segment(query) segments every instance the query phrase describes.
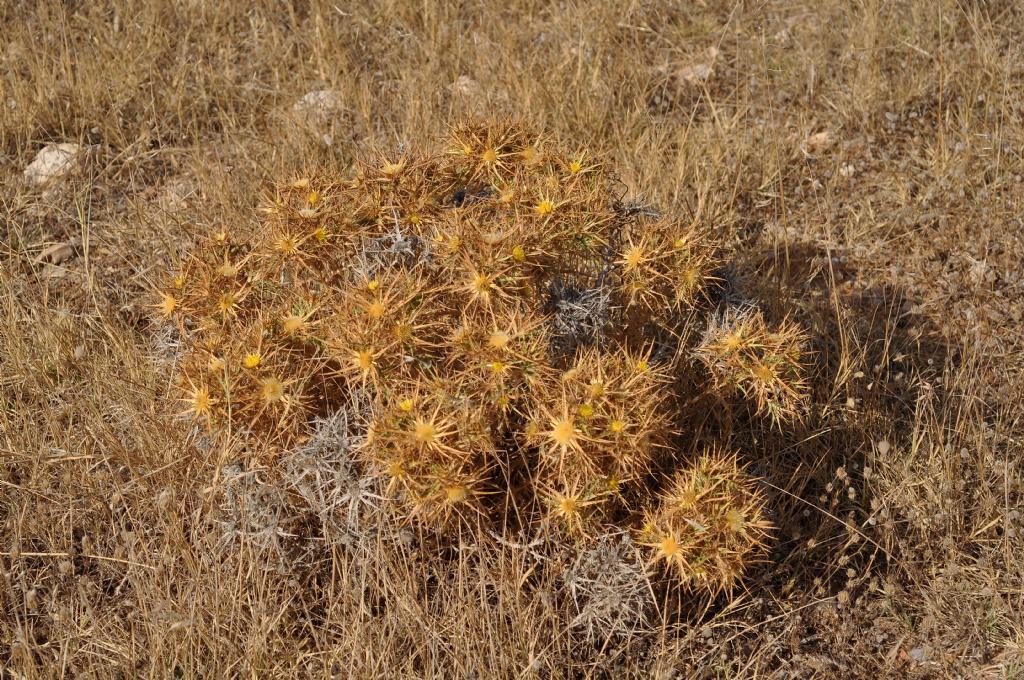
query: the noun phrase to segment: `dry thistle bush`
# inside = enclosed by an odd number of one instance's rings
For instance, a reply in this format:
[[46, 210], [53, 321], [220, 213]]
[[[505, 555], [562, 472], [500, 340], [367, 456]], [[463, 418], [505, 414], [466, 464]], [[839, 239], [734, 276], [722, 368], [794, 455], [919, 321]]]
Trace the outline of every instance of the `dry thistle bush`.
[[[765, 552], [771, 534], [764, 494], [737, 457], [678, 430], [688, 413], [708, 401], [741, 405], [780, 428], [799, 418], [805, 397], [803, 334], [793, 323], [770, 324], [753, 304], [733, 309], [717, 294], [719, 254], [708, 224], [675, 220], [621, 199], [614, 171], [582, 150], [573, 154], [517, 123], [458, 123], [438, 147], [380, 154], [347, 180], [325, 174], [277, 184], [265, 194], [257, 227], [228, 226], [200, 234], [193, 253], [167, 281], [155, 308], [177, 326], [186, 349], [176, 376], [185, 413], [209, 428], [243, 433], [260, 465], [283, 465], [298, 494], [320, 506], [322, 522], [350, 503], [354, 463], [400, 517], [443, 536], [462, 531], [542, 529], [585, 549], [598, 536], [625, 529], [684, 586], [715, 593], [732, 588]], [[324, 419], [349, 407], [356, 392], [369, 400], [358, 445], [295, 468], [324, 446]]]

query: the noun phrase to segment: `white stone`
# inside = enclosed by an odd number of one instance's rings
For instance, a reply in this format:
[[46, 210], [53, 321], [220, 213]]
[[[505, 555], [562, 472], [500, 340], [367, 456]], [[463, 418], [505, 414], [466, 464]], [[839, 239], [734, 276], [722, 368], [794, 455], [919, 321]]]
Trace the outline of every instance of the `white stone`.
[[461, 75], [448, 87], [453, 94], [473, 99], [483, 96], [483, 89], [479, 82], [466, 75]]
[[75, 167], [79, 155], [83, 148], [77, 144], [71, 143], [50, 144], [40, 150], [33, 161], [27, 166], [24, 172], [25, 180], [32, 184], [40, 185], [65, 175]]
[[315, 90], [305, 94], [293, 105], [292, 112], [308, 120], [313, 119], [325, 121], [338, 111], [344, 108], [340, 93], [334, 90]]

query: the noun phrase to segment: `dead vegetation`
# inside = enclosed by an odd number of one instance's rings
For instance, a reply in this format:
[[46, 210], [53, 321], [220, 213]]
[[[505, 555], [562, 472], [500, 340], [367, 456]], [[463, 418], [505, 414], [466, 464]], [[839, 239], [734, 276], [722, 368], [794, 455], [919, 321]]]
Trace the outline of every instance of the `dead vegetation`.
[[[207, 3], [9, 3], [0, 7], [7, 39], [0, 55], [0, 281], [0, 668], [11, 677], [874, 677], [1018, 677], [1024, 672], [1021, 563], [1022, 233], [1022, 12], [1014, 2], [743, 2], [540, 5], [522, 2], [421, 5], [399, 1], [361, 5], [253, 3], [242, 9]], [[356, 392], [347, 411], [318, 410], [309, 436], [264, 459], [243, 432], [196, 424], [174, 378], [189, 360], [188, 337], [152, 322], [154, 296], [200, 235], [259, 228], [261, 196], [270, 182], [354, 172], [353, 161], [385, 148], [415, 154], [463, 114], [516, 117], [580, 147], [569, 153], [614, 167], [629, 209], [708, 224], [727, 264], [716, 268], [713, 301], [761, 309], [703, 323], [692, 340], [710, 347], [731, 341], [724, 327], [784, 322], [807, 332], [809, 408], [797, 425], [783, 428], [728, 400], [698, 408], [683, 425], [715, 434], [726, 452], [743, 451], [749, 474], [762, 480], [774, 533], [770, 552], [731, 596], [712, 597], [672, 587], [642, 552], [645, 540], [600, 534], [588, 548], [531, 526], [455, 532], [443, 546], [384, 502], [387, 486], [357, 475], [348, 418], [369, 407]], [[615, 312], [591, 282], [569, 278], [548, 284], [563, 353], [572, 353]], [[36, 184], [22, 173], [50, 143], [81, 147], [65, 174]], [[425, 245], [404, 232], [377, 236], [365, 266], [415, 257]], [[758, 398], [753, 386], [729, 377], [736, 366], [710, 360], [723, 387]], [[254, 405], [278, 393], [260, 384]]]

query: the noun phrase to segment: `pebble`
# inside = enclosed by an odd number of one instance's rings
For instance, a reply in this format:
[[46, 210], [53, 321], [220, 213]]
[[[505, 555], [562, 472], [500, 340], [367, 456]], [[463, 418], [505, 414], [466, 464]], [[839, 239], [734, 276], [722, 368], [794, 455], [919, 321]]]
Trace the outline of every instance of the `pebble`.
[[41, 185], [65, 175], [74, 168], [82, 150], [80, 145], [72, 143], [60, 143], [49, 145], [40, 150], [33, 161], [25, 168], [24, 175], [27, 182], [34, 185]]

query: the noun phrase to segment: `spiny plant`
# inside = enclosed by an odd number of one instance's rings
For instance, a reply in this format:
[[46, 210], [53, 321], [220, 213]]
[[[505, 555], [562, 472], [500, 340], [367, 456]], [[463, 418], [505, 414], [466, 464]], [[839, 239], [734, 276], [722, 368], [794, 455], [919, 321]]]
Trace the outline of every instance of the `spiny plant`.
[[329, 173], [273, 184], [264, 194], [256, 228], [215, 227], [199, 235], [195, 248], [159, 291], [156, 313], [177, 325], [187, 351], [176, 371], [183, 412], [206, 427], [240, 433], [266, 465], [317, 435], [316, 423], [346, 407], [349, 394], [368, 395], [366, 431], [354, 455], [400, 515], [438, 533], [540, 527], [583, 545], [613, 531], [634, 530], [654, 562], [669, 564], [680, 583], [715, 591], [732, 586], [762, 554], [769, 534], [762, 492], [735, 457], [688, 455], [704, 444], [688, 440], [678, 426], [704, 397], [748, 403], [780, 429], [800, 416], [807, 389], [803, 377], [803, 335], [793, 323], [770, 324], [753, 305], [732, 309], [716, 294], [721, 253], [703, 216], [677, 220], [622, 200], [614, 172], [584, 150], [568, 154], [550, 139], [514, 122], [456, 124], [434, 150], [380, 151], [345, 180]]
[[748, 305], [726, 307], [710, 317], [703, 338], [694, 353], [707, 367], [714, 388], [727, 395], [738, 391], [753, 404], [758, 414], [770, 417], [775, 425], [780, 426], [798, 415], [807, 390], [801, 362], [803, 335], [799, 327], [787, 320], [774, 328], [768, 325], [761, 311], [756, 306]]
[[703, 454], [692, 464], [677, 471], [661, 498], [661, 503], [647, 515], [647, 520], [641, 532], [644, 543], [654, 550], [655, 561], [673, 573], [683, 582], [693, 584], [715, 592], [731, 588], [749, 563], [764, 547], [769, 535], [770, 525], [765, 517], [764, 500], [754, 479], [741, 470], [736, 456], [710, 451]]

